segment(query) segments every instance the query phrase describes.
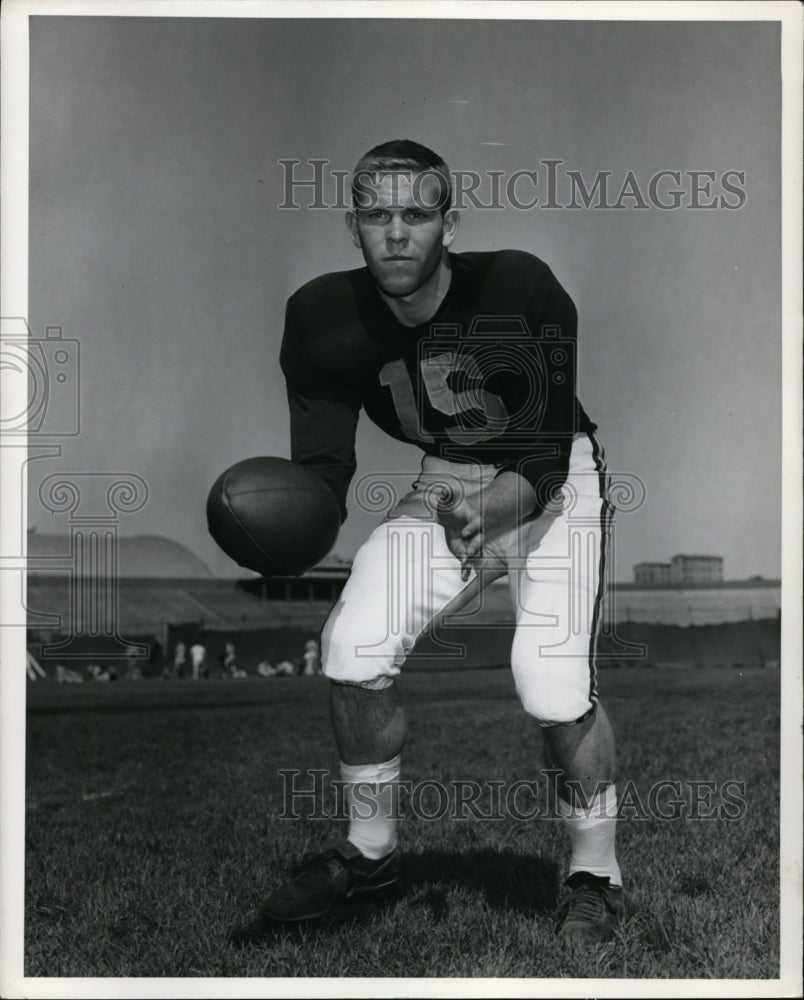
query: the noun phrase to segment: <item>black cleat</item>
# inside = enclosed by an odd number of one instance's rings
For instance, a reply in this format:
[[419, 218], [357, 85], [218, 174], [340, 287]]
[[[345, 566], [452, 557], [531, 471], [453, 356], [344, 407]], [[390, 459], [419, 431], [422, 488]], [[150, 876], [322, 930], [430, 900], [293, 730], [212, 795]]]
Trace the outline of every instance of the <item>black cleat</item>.
[[237, 926], [230, 934], [229, 942], [236, 947], [263, 941], [282, 931], [297, 928], [326, 916], [341, 902], [356, 896], [378, 894], [396, 885], [399, 878], [400, 852], [396, 849], [383, 858], [376, 860], [367, 859], [350, 841], [340, 840], [320, 853], [306, 856], [295, 875], [268, 898], [253, 922]]
[[559, 909], [556, 920], [555, 931], [560, 941], [570, 947], [594, 946], [612, 941], [625, 916], [625, 907], [622, 887], [611, 887], [609, 877], [599, 877], [583, 871], [570, 875], [565, 884], [569, 892]]

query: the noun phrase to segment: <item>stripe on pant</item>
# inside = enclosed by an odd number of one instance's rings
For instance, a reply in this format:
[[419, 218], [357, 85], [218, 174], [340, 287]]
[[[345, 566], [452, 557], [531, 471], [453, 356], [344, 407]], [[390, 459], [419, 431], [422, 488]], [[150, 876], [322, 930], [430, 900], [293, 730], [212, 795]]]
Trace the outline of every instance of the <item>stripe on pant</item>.
[[590, 635], [589, 658], [590, 687], [589, 692], [590, 701], [594, 704], [598, 702], [596, 658], [602, 607], [605, 594], [605, 576], [607, 552], [614, 509], [609, 500], [609, 480], [603, 447], [598, 441], [593, 432], [588, 432], [593, 451], [593, 456], [598, 474], [599, 494], [602, 502], [600, 516], [601, 540], [598, 564], [598, 581]]

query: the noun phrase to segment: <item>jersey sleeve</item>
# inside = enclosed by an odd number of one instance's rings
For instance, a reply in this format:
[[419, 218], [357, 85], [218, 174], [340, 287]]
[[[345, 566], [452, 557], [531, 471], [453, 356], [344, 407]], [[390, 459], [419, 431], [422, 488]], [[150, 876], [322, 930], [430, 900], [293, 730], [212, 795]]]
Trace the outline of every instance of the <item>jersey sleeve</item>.
[[537, 496], [537, 510], [541, 510], [567, 478], [572, 441], [577, 430], [576, 377], [577, 315], [573, 301], [551, 272], [547, 270], [537, 283], [528, 302], [526, 321], [536, 350], [541, 353], [540, 364], [545, 402], [535, 415], [529, 416], [515, 428], [509, 457], [500, 468], [500, 472], [515, 471], [531, 484]]
[[280, 358], [280, 363], [286, 382], [290, 416], [291, 459], [319, 474], [334, 494], [340, 507], [342, 523], [347, 517], [346, 500], [349, 486], [356, 469], [355, 442], [356, 428], [360, 410], [360, 402], [355, 393], [318, 370], [305, 345], [289, 304], [287, 309]]

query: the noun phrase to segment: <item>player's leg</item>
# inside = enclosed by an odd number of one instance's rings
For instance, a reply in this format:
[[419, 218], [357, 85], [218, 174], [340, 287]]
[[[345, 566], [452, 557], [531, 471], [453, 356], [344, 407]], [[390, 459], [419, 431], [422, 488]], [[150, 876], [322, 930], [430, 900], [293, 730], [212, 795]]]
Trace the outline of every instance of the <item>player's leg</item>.
[[478, 580], [461, 581], [460, 565], [446, 545], [443, 528], [432, 519], [410, 515], [416, 504], [399, 507], [399, 514], [375, 529], [356, 555], [348, 581], [322, 632], [322, 668], [331, 681], [331, 715], [335, 740], [340, 755], [345, 804], [350, 817], [347, 838], [333, 845], [266, 902], [259, 922], [236, 930], [233, 942], [242, 943], [264, 936], [266, 925], [300, 923], [325, 913], [344, 896], [386, 888], [396, 880], [398, 871], [397, 828], [392, 785], [400, 775], [400, 756], [406, 733], [405, 713], [394, 681], [415, 642], [445, 609], [454, 610], [478, 592]]
[[[381, 787], [399, 779], [400, 757], [406, 734], [405, 711], [394, 680], [415, 642], [447, 606], [454, 607], [461, 594], [472, 592], [477, 584], [461, 581], [458, 563], [447, 548], [442, 528], [436, 522], [407, 516], [389, 520], [375, 530], [355, 558], [350, 579], [322, 634], [322, 668], [331, 681], [331, 715], [335, 740], [342, 764], [341, 769], [350, 816], [348, 838], [367, 858], [380, 859], [396, 847], [397, 823], [390, 808], [390, 789]], [[376, 787], [373, 811], [366, 817], [352, 796], [366, 800], [367, 785]]]
[[384, 688], [375, 690], [356, 685], [333, 683], [330, 688], [330, 701], [332, 728], [341, 760], [347, 764], [357, 766], [380, 760], [388, 760], [400, 753], [405, 742], [406, 726], [404, 707], [396, 685], [391, 684]]
[[523, 706], [543, 728], [546, 762], [556, 773], [557, 806], [569, 835], [571, 850], [568, 884], [574, 911], [565, 915], [560, 928], [563, 939], [603, 939], [610, 936], [622, 912], [620, 871], [615, 854], [616, 805], [614, 737], [607, 716], [597, 700], [595, 654], [603, 599], [605, 554], [611, 526], [611, 508], [606, 497], [605, 472], [589, 438], [579, 438], [575, 443], [563, 501], [531, 525], [517, 571], [510, 574], [517, 624], [512, 653], [512, 669]]
[[548, 767], [557, 771], [555, 788], [560, 799], [572, 805], [583, 805], [590, 802], [601, 790], [601, 786], [607, 787], [616, 781], [616, 760], [614, 734], [603, 706], [598, 702], [588, 716], [582, 721], [565, 725], [559, 724], [543, 728], [546, 762]]
[[[331, 701], [333, 729], [340, 755], [347, 798], [354, 783], [363, 782], [380, 785], [382, 775], [386, 781], [396, 781], [406, 732], [405, 713], [393, 681], [417, 639], [446, 610], [453, 611], [477, 594], [481, 580], [461, 581], [459, 564], [448, 548], [444, 533], [427, 501], [428, 491], [439, 485], [471, 498], [497, 471], [492, 467], [459, 465], [427, 457], [413, 492], [403, 499], [390, 519], [376, 529], [356, 556], [349, 581], [321, 636], [323, 670], [333, 680]], [[383, 822], [388, 808], [380, 803], [368, 819], [352, 816], [348, 837], [368, 858], [379, 859], [396, 844], [396, 821]]]

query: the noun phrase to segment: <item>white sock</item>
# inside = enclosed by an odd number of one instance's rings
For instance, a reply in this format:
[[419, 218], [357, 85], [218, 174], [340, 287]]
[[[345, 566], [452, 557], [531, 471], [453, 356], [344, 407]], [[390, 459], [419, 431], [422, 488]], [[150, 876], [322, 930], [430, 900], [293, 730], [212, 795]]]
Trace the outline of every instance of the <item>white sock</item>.
[[560, 798], [556, 799], [558, 812], [562, 817], [570, 838], [571, 852], [569, 875], [579, 871], [585, 871], [600, 877], [609, 877], [611, 886], [622, 886], [622, 879], [620, 869], [615, 856], [616, 815], [617, 811], [616, 786], [612, 784], [594, 798], [587, 809], [571, 805]]
[[389, 783], [398, 781], [400, 773], [400, 754], [391, 760], [377, 764], [352, 765], [341, 762], [341, 778], [346, 784], [344, 790], [344, 799], [349, 820], [348, 840], [367, 858], [375, 860], [388, 855], [397, 846], [397, 820], [393, 817], [394, 808], [393, 791]]

